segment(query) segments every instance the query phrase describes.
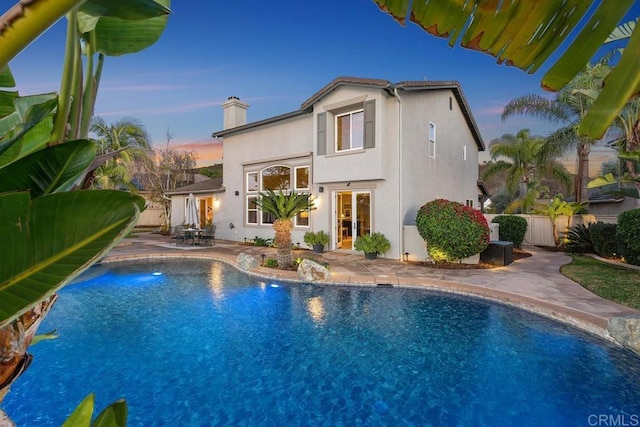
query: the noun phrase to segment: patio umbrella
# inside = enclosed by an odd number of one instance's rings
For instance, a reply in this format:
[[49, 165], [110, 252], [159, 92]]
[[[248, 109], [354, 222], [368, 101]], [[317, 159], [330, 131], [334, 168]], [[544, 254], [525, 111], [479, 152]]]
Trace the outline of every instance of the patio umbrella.
[[198, 209], [197, 200], [191, 192], [187, 198], [185, 216], [185, 222], [190, 225], [192, 225], [196, 228], [200, 228], [200, 217]]

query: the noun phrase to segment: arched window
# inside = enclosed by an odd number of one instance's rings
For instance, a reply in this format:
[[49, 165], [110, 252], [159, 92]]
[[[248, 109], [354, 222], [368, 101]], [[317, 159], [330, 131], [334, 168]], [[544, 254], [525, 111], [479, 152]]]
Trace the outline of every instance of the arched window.
[[270, 167], [263, 169], [261, 173], [261, 190], [264, 191], [270, 189], [275, 191], [280, 190], [284, 191], [291, 189], [291, 171], [289, 166], [271, 166]]

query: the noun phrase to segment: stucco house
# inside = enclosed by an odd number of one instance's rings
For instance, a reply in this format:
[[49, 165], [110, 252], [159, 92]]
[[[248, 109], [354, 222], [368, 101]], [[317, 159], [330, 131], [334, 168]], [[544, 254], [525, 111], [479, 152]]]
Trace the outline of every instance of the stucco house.
[[213, 133], [212, 137], [223, 140], [223, 176], [225, 192], [221, 194], [221, 207], [214, 221], [218, 238], [239, 241], [256, 237], [273, 237], [272, 218], [258, 209], [255, 203], [260, 191], [270, 188], [313, 193], [317, 209], [300, 215], [294, 220], [293, 241], [302, 243], [305, 231], [325, 231], [332, 237], [328, 249], [351, 251], [356, 237], [369, 232], [383, 232], [393, 246], [385, 257], [399, 259], [407, 252], [415, 259], [426, 257], [424, 245], [415, 228], [415, 216], [420, 206], [436, 197], [454, 200], [478, 208], [478, 152], [484, 150], [484, 143], [459, 83], [451, 81], [406, 81], [397, 83], [376, 79], [341, 77], [334, 80], [303, 102], [299, 110], [251, 123], [245, 121], [249, 105], [232, 96], [222, 106], [224, 113], [224, 129]]
[[217, 212], [220, 207], [220, 199], [225, 190], [222, 184], [222, 178], [217, 178], [207, 179], [206, 176], [204, 180], [197, 180], [197, 182], [165, 192], [165, 196], [171, 198], [171, 226], [176, 226], [185, 223], [187, 201], [187, 197], [192, 193], [196, 198], [198, 212], [200, 219], [200, 225], [203, 226], [209, 223], [215, 223]]

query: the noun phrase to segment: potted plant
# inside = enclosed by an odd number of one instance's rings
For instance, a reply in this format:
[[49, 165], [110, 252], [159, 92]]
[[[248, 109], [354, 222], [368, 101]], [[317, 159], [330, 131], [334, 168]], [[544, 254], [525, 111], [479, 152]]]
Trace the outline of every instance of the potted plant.
[[303, 239], [306, 244], [313, 248], [313, 251], [317, 253], [323, 253], [325, 245], [329, 243], [329, 236], [325, 231], [319, 230], [321, 231], [315, 232], [310, 231], [305, 233]]
[[360, 236], [355, 240], [354, 248], [358, 251], [364, 252], [366, 259], [376, 259], [378, 254], [387, 252], [390, 248], [390, 241], [381, 233], [377, 232]]

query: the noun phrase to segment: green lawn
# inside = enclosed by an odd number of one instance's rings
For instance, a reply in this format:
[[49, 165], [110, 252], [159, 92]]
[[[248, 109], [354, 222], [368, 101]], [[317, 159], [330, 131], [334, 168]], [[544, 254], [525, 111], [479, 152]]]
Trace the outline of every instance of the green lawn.
[[640, 309], [640, 271], [610, 265], [599, 261], [587, 256], [572, 254], [573, 262], [561, 267], [560, 272], [567, 277], [577, 282], [590, 291], [604, 298], [636, 309]]

